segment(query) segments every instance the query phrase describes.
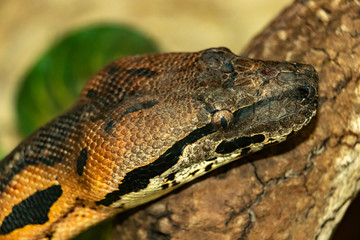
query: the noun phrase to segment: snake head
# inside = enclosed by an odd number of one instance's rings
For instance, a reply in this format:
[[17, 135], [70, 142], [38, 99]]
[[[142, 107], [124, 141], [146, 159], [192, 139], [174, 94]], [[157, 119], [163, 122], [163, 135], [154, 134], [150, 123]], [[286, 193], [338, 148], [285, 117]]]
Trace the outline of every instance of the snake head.
[[[97, 201], [98, 205], [121, 207], [126, 209], [155, 198], [215, 168], [235, 160], [249, 153], [257, 151], [272, 143], [284, 141], [290, 134], [299, 130], [308, 123], [316, 111], [318, 94], [317, 86], [318, 78], [313, 66], [295, 63], [254, 60], [238, 56], [225, 48], [214, 48], [194, 53], [182, 53], [156, 54], [123, 58], [106, 68], [88, 83], [83, 92], [83, 103], [92, 106], [101, 106], [102, 113], [89, 125], [104, 142], [98, 152], [107, 151], [103, 160], [107, 164], [104, 168], [114, 169], [111, 177], [104, 175], [104, 182], [116, 189]], [[86, 168], [84, 174], [91, 173], [91, 168]], [[91, 165], [97, 167], [95, 162]], [[105, 112], [108, 108], [109, 114]]]
[[197, 118], [201, 123], [188, 136], [196, 135], [197, 139], [182, 145], [182, 152], [178, 162], [170, 173], [175, 182], [185, 182], [227, 163], [238, 159], [243, 156], [260, 150], [268, 145], [284, 141], [307, 124], [315, 114], [318, 106], [318, 76], [316, 70], [310, 65], [288, 62], [280, 62], [255, 60], [238, 56], [225, 48], [215, 48], [205, 50], [200, 53], [193, 66], [198, 72], [191, 81], [193, 96], [197, 103], [193, 106], [198, 111]]
[[215, 152], [221, 155], [226, 154], [241, 155], [261, 149], [267, 144], [284, 141], [289, 135], [305, 126], [315, 114], [318, 106], [318, 76], [316, 70], [310, 65], [296, 63], [255, 60], [237, 56], [225, 48], [206, 49], [198, 60], [198, 67], [202, 73], [199, 79], [200, 83], [198, 99], [204, 103], [204, 107], [211, 116], [214, 128], [221, 131], [214, 132], [214, 138], [222, 139], [216, 148]]

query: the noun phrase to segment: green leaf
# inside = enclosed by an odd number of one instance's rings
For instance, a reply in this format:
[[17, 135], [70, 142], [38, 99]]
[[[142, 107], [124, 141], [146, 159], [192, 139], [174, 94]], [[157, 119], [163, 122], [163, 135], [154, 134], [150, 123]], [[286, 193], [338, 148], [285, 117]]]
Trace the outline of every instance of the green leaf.
[[128, 27], [111, 25], [104, 25], [102, 26], [94, 26], [79, 30], [66, 36], [47, 51], [30, 70], [23, 79], [17, 98], [17, 112], [18, 126], [22, 134], [28, 135], [36, 129], [71, 106], [75, 101], [79, 93], [87, 80], [105, 65], [113, 60], [124, 56], [152, 52], [158, 52], [158, 49], [154, 42], [143, 34]]
[[5, 155], [2, 147], [1, 146], [0, 144], [0, 162], [2, 160]]
[[113, 231], [113, 222], [114, 218], [113, 218], [106, 220], [88, 229], [87, 231], [83, 232], [71, 240], [99, 240], [97, 239], [106, 240], [110, 240], [112, 239]]

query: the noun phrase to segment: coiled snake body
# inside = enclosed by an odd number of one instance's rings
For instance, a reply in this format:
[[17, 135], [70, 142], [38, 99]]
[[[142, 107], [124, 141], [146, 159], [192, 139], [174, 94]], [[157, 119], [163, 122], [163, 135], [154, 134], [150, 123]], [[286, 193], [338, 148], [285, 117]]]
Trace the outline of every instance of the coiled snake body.
[[125, 210], [152, 200], [207, 172], [252, 152], [258, 151], [267, 145], [285, 140], [287, 136], [301, 129], [314, 116], [317, 106], [317, 74], [312, 66], [285, 62], [269, 62], [238, 57], [225, 48], [214, 48], [198, 52], [154, 54], [122, 58], [110, 64], [88, 81], [74, 107], [35, 132], [10, 153], [0, 164], [0, 239], [67, 239], [96, 223]]

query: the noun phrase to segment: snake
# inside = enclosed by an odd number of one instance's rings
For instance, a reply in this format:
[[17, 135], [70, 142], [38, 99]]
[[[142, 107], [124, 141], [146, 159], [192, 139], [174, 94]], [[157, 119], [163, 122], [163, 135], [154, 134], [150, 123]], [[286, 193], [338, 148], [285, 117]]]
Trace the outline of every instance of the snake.
[[316, 113], [318, 102], [318, 75], [313, 66], [299, 63], [256, 60], [236, 55], [226, 48], [220, 47], [194, 52], [180, 52], [149, 54], [124, 57], [109, 64], [88, 80], [73, 107], [40, 128], [22, 142], [0, 162], [0, 239], [69, 239], [93, 225], [122, 212], [153, 200], [223, 165], [285, 140], [307, 125]]

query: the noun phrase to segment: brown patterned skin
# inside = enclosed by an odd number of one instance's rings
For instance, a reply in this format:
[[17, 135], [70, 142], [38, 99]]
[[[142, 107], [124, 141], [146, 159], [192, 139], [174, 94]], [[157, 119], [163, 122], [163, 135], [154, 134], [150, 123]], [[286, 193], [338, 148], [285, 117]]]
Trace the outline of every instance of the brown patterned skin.
[[236, 56], [225, 48], [215, 48], [193, 53], [175, 53], [155, 54], [122, 58], [108, 65], [90, 80], [84, 88], [78, 101], [73, 108], [38, 130], [11, 152], [0, 164], [0, 239], [67, 239], [96, 223], [125, 210], [152, 200], [205, 173], [249, 153], [257, 151], [269, 144], [285, 140], [288, 135], [299, 130], [310, 121], [317, 109], [317, 74], [313, 67], [295, 63], [259, 61]]

